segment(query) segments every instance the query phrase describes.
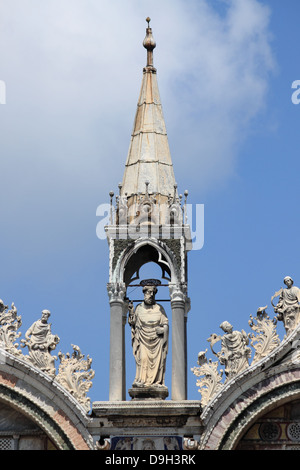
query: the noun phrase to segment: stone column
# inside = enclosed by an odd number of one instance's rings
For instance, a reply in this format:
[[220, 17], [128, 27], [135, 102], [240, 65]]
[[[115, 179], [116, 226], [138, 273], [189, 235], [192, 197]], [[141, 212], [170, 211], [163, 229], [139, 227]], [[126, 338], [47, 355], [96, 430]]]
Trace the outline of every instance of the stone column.
[[185, 316], [186, 312], [186, 297], [180, 285], [174, 285], [170, 284], [170, 290], [172, 314], [172, 400], [187, 400], [187, 378], [186, 373], [187, 369], [186, 360], [186, 320]]
[[124, 317], [124, 313], [126, 309], [126, 305], [125, 298], [126, 288], [124, 284], [112, 283], [108, 285], [108, 291], [110, 306], [110, 367], [109, 390], [109, 401], [122, 401], [126, 399], [125, 392], [126, 388], [125, 379], [125, 335], [124, 330], [125, 326]]

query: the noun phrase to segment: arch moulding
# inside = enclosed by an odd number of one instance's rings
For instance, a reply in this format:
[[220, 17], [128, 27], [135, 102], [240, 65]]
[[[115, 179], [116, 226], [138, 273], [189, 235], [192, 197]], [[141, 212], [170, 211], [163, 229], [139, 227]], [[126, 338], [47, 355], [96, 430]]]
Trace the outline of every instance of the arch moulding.
[[288, 401], [300, 398], [300, 366], [288, 367], [279, 366], [273, 375], [265, 374], [254, 384], [248, 387], [244, 386], [238, 387], [235, 394], [231, 395], [232, 399], [224, 398], [223, 403], [219, 405], [220, 409], [218, 414], [219, 418], [214, 424], [208, 420], [205, 435], [202, 436], [200, 448], [204, 450], [234, 450], [242, 437], [258, 418], [272, 410], [282, 405]]
[[78, 402], [65, 390], [49, 376], [24, 361], [13, 356], [1, 349], [0, 376], [0, 401], [15, 409], [37, 425], [49, 438], [59, 450], [93, 450], [93, 440], [87, 429], [90, 419]]
[[[180, 281], [180, 260], [176, 259], [180, 256], [180, 248], [176, 254], [161, 240], [158, 240], [154, 238], [142, 238], [133, 242], [122, 251], [119, 255], [114, 269], [112, 273], [112, 282], [123, 283], [126, 279], [126, 269], [130, 261], [137, 252], [142, 249], [148, 247], [152, 248], [157, 253], [158, 257], [157, 259], [151, 259], [151, 253], [146, 261], [140, 260], [140, 263], [136, 267], [135, 272], [145, 263], [151, 261], [157, 264], [161, 267], [163, 274], [165, 270], [170, 278], [170, 282], [177, 285]], [[180, 240], [176, 240], [179, 244], [180, 244]]]

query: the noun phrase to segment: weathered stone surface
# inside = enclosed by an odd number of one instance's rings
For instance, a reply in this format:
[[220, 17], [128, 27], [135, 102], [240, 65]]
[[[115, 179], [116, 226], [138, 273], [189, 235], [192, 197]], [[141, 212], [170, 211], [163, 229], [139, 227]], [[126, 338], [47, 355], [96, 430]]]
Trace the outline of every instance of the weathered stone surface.
[[166, 398], [168, 394], [167, 388], [164, 384], [166, 365], [166, 361], [168, 346], [168, 336], [169, 326], [167, 317], [164, 308], [155, 302], [155, 294], [158, 292], [156, 286], [148, 285], [143, 287], [144, 299], [143, 303], [139, 304], [134, 310], [132, 304], [129, 310], [129, 316], [128, 321], [131, 327], [133, 353], [136, 363], [136, 374], [130, 394], [134, 398]]
[[[126, 450], [142, 450], [143, 446], [146, 442], [150, 445], [155, 445], [152, 450], [185, 450], [189, 444], [185, 441], [184, 437], [189, 436], [195, 447], [195, 440], [199, 442], [200, 424], [200, 415], [201, 407], [199, 401], [185, 401], [139, 400], [133, 400], [128, 402], [93, 402], [92, 415], [95, 423], [100, 421], [102, 425], [100, 433], [103, 438], [103, 446], [107, 451], [109, 445], [109, 449]], [[90, 430], [92, 434], [96, 435], [96, 429], [91, 426]]]

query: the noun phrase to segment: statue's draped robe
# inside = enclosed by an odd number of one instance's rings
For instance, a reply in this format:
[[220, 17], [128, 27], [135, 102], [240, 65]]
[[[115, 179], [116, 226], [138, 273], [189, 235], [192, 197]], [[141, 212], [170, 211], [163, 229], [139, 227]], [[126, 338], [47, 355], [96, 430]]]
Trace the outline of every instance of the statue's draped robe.
[[231, 333], [225, 334], [222, 338], [222, 355], [220, 358], [220, 362], [224, 364], [226, 368], [225, 372], [227, 376], [227, 380], [230, 380], [234, 376], [241, 372], [247, 368], [249, 364], [248, 359], [251, 353], [249, 348], [247, 347], [248, 339], [244, 331], [241, 332], [235, 331]]
[[[136, 362], [136, 376], [134, 382], [135, 385], [143, 385], [147, 386], [154, 385], [164, 385], [165, 366], [167, 351], [168, 319], [162, 306], [157, 304], [149, 305], [142, 303], [137, 306], [131, 323], [132, 331], [132, 340], [133, 352]], [[164, 334], [157, 334], [156, 327], [164, 327]]]
[[300, 296], [300, 290], [297, 286], [293, 286], [282, 290], [278, 303], [276, 307], [276, 311], [280, 313], [280, 319], [283, 320], [285, 329], [287, 334], [288, 334], [296, 328], [300, 321], [300, 310], [299, 306]]
[[285, 289], [283, 289], [279, 299], [279, 301], [277, 305], [277, 309], [280, 311], [284, 311], [292, 307], [297, 306], [299, 301], [300, 301], [300, 290], [297, 286], [292, 286], [292, 287]]
[[29, 329], [26, 333], [25, 337], [26, 337], [28, 343], [29, 355], [34, 365], [36, 365], [42, 370], [47, 372], [52, 375], [55, 373], [55, 358], [51, 356], [50, 351], [55, 349], [56, 345], [59, 341], [59, 338], [51, 333], [51, 324], [46, 323], [38, 319]]
[[42, 349], [47, 349], [49, 345], [49, 340], [51, 343], [53, 339], [51, 333], [51, 324], [45, 323], [44, 324], [41, 320], [37, 320], [26, 333], [28, 336], [31, 335], [31, 345], [32, 349], [39, 349], [39, 347], [42, 347]]

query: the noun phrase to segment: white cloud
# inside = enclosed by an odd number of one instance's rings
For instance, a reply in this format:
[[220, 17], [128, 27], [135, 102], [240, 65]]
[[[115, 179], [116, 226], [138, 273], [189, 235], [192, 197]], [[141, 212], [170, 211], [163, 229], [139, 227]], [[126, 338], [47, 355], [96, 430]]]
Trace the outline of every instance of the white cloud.
[[235, 0], [227, 2], [228, 6], [225, 15], [219, 16], [208, 6], [208, 2], [202, 2], [193, 17], [184, 24], [190, 26], [174, 46], [176, 61], [176, 73], [165, 79], [172, 85], [168, 97], [167, 109], [168, 119], [173, 113], [172, 131], [176, 137], [173, 147], [178, 162], [182, 161], [187, 166], [179, 169], [183, 179], [198, 179], [199, 186], [209, 187], [231, 176], [235, 169], [235, 162], [241, 144], [247, 135], [253, 119], [263, 110], [266, 103], [270, 73], [275, 69], [269, 26], [270, 11], [255, 0]]
[[[57, 217], [64, 217], [65, 205], [61, 203], [66, 197], [73, 201], [67, 209], [77, 215], [85, 200], [94, 215], [96, 209], [95, 196], [99, 198], [97, 203], [105, 202], [106, 193], [122, 179], [146, 53], [142, 46], [146, 26], [145, 16], [152, 17], [153, 32], [157, 42], [155, 60], [175, 170], [186, 186], [196, 184], [208, 187], [233, 173], [239, 143], [247, 133], [247, 127], [264, 105], [268, 83], [268, 74], [274, 68], [269, 33], [269, 10], [256, 0], [235, 0], [215, 2], [224, 8], [221, 15], [208, 1], [167, 0], [163, 1], [125, 0], [5, 0], [0, 7], [0, 43], [5, 46], [0, 50], [1, 76], [7, 86], [7, 104], [1, 107], [1, 134], [2, 200], [0, 204], [1, 215], [8, 220], [18, 208], [20, 218], [27, 220], [32, 206], [39, 214], [38, 223]], [[31, 213], [31, 224], [35, 224], [35, 215]]]

